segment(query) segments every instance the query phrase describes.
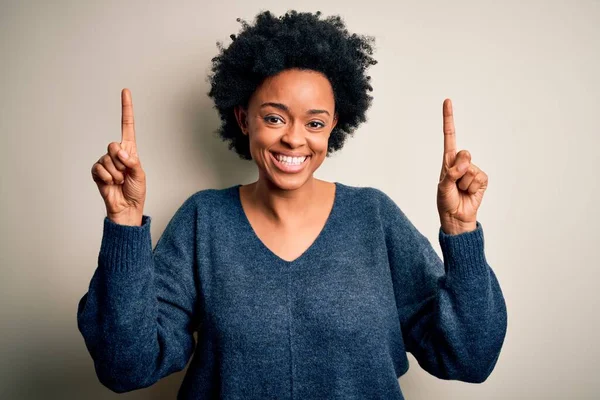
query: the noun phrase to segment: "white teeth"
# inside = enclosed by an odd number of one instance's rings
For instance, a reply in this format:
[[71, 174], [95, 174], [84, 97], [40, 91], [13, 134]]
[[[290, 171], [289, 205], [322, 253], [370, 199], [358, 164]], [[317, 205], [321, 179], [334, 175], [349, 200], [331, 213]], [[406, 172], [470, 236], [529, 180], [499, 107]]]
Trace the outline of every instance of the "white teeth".
[[276, 156], [277, 160], [283, 163], [289, 164], [292, 165], [299, 165], [303, 163], [306, 159], [307, 158], [306, 156], [300, 157], [291, 157], [279, 154], [276, 154]]

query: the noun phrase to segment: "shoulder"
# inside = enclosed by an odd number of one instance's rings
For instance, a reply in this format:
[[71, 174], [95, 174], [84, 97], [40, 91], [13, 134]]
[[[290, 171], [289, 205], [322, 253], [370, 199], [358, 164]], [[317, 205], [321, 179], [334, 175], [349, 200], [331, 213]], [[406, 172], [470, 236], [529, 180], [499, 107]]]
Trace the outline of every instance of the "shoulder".
[[194, 193], [190, 195], [186, 201], [188, 201], [198, 205], [199, 207], [210, 205], [216, 205], [222, 203], [224, 200], [233, 198], [233, 196], [237, 193], [233, 192], [238, 188], [239, 185], [232, 186], [220, 189], [211, 188], [199, 190]]
[[337, 183], [339, 189], [340, 188], [344, 198], [349, 202], [361, 208], [368, 208], [386, 211], [397, 206], [393, 199], [382, 190], [381, 189], [369, 186], [355, 186]]
[[343, 184], [339, 184], [342, 191], [346, 210], [354, 216], [361, 216], [361, 218], [366, 218], [370, 220], [374, 220], [386, 230], [393, 226], [401, 227], [404, 226], [411, 226], [412, 224], [408, 217], [398, 204], [394, 201], [390, 195], [378, 188], [368, 186], [366, 187], [352, 186]]
[[178, 213], [189, 214], [195, 214], [195, 217], [219, 214], [230, 212], [234, 203], [236, 193], [235, 191], [239, 185], [235, 185], [221, 189], [216, 189], [212, 188], [199, 190], [189, 195], [183, 202], [178, 209]]

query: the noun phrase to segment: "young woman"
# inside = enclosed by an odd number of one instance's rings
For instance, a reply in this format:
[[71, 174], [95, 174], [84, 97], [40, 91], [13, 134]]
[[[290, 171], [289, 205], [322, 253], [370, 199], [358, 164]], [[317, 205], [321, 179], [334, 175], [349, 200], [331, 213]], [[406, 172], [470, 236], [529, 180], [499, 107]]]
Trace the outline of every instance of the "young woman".
[[348, 33], [340, 17], [322, 18], [320, 14], [290, 12], [278, 18], [267, 12], [257, 15], [253, 25], [243, 22], [242, 30], [213, 60], [210, 92], [222, 121], [219, 133], [242, 158], [255, 161], [259, 174], [257, 182], [220, 189], [198, 190], [182, 204], [152, 250], [150, 232], [151, 217], [143, 213], [146, 189], [145, 176], [136, 147], [131, 93], [122, 90], [122, 141], [109, 144], [108, 151], [91, 169], [107, 208], [97, 268], [86, 293], [78, 304], [78, 324], [102, 384], [119, 393], [149, 386], [165, 376], [189, 366], [177, 398], [184, 399], [404, 399], [397, 379], [409, 369], [406, 352], [411, 352], [426, 371], [442, 379], [483, 382], [493, 370], [503, 344], [507, 325], [506, 305], [497, 278], [485, 259], [482, 227], [475, 216], [487, 184], [487, 175], [472, 163], [468, 151], [456, 151], [451, 101], [443, 103], [444, 153], [437, 200], [443, 261], [390, 197], [378, 189], [317, 180], [313, 175], [329, 154], [342, 148], [344, 141], [364, 119], [371, 100], [367, 68], [373, 64], [371, 38]]

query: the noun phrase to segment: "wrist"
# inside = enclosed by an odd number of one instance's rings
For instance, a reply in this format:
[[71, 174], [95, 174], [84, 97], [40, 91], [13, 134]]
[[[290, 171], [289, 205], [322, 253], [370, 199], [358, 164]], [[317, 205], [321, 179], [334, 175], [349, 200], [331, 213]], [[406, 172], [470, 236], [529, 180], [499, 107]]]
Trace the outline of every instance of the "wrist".
[[443, 232], [449, 235], [457, 235], [462, 233], [474, 231], [477, 228], [476, 221], [471, 221], [465, 222], [450, 218], [440, 218], [441, 226]]
[[143, 212], [141, 211], [131, 211], [127, 212], [123, 212], [119, 214], [107, 214], [107, 217], [113, 222], [120, 225], [135, 226], [141, 226], [142, 222]]

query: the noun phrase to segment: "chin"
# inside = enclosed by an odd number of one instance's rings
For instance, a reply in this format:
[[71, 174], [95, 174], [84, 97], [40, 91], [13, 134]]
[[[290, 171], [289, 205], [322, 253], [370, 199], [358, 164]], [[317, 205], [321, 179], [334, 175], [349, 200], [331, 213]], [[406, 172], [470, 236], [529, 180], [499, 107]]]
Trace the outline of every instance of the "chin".
[[[269, 155], [262, 159], [262, 164], [259, 169], [261, 178], [267, 181], [275, 188], [288, 191], [300, 189], [308, 182], [313, 181], [313, 174], [315, 169], [315, 165], [319, 166], [323, 160], [314, 159], [314, 155], [309, 156], [301, 169], [295, 168], [280, 164], [273, 154], [269, 151]], [[315, 164], [316, 160], [321, 162]]]
[[282, 190], [295, 190], [301, 188], [305, 184], [312, 179], [312, 174], [308, 175], [302, 174], [289, 175], [283, 174], [277, 174], [273, 175], [269, 175], [269, 180], [273, 185]]

